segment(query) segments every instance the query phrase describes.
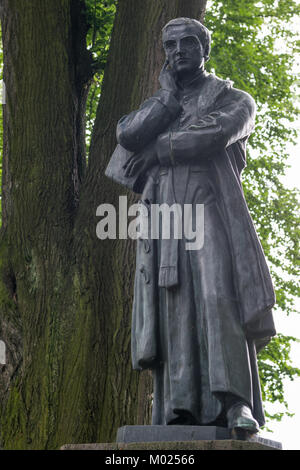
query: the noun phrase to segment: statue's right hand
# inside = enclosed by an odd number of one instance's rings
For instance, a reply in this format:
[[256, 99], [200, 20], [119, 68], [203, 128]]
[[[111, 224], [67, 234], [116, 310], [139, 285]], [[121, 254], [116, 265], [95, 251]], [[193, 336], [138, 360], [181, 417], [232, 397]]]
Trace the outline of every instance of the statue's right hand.
[[158, 163], [158, 160], [155, 146], [152, 144], [150, 144], [142, 151], [129, 157], [125, 164], [123, 165], [124, 175], [127, 177], [132, 177], [139, 172], [141, 174], [146, 173], [149, 168]]
[[159, 76], [159, 82], [162, 88], [163, 89], [169, 91], [175, 95], [177, 95], [176, 94], [178, 90], [176, 82], [175, 76], [172, 69], [171, 69], [167, 60], [166, 60], [163, 66]]

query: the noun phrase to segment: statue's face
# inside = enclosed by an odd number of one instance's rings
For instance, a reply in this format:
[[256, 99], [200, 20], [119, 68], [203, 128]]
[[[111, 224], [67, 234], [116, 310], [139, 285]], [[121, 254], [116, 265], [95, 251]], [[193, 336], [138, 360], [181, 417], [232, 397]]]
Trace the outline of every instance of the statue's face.
[[167, 59], [171, 68], [175, 71], [175, 73], [181, 77], [185, 75], [190, 75], [198, 70], [204, 63], [204, 49], [198, 37], [194, 28], [189, 25], [175, 25], [170, 27], [164, 32], [163, 39], [163, 43]]

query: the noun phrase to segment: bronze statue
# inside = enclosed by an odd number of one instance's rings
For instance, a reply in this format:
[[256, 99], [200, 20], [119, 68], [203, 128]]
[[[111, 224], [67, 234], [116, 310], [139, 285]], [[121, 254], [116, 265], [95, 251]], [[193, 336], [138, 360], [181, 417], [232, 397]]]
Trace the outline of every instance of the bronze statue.
[[209, 31], [195, 19], [179, 18], [169, 22], [163, 29], [163, 42], [166, 58], [159, 80], [161, 87], [155, 95], [144, 102], [140, 108], [123, 117], [117, 125], [118, 146], [107, 169], [107, 175], [138, 193], [142, 193], [141, 202], [150, 213], [152, 204], [204, 204], [204, 244], [200, 250], [186, 251], [185, 239], [162, 239], [140, 238], [137, 242], [137, 264], [135, 282], [132, 325], [132, 359], [134, 369], [152, 369], [154, 382], [153, 424], [220, 425], [244, 435], [257, 433], [264, 420], [256, 356], [257, 351], [266, 345], [275, 332], [271, 310], [275, 302], [275, 296], [267, 264], [243, 195], [240, 175], [246, 164], [246, 143], [254, 127], [256, 105], [249, 94], [234, 88], [229, 80], [222, 80], [204, 70], [205, 62], [209, 59], [211, 40]]

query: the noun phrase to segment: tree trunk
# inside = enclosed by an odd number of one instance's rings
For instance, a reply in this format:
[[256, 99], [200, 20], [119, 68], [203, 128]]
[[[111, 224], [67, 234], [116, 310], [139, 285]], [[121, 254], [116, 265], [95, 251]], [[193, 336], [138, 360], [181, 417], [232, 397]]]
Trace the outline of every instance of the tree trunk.
[[[54, 449], [67, 442], [106, 442], [115, 439], [116, 430], [120, 425], [149, 423], [151, 407], [151, 376], [147, 373], [139, 374], [131, 370], [130, 353], [130, 324], [135, 264], [135, 243], [129, 240], [98, 240], [96, 236], [96, 207], [102, 203], [110, 203], [118, 207], [118, 196], [127, 194], [123, 188], [113, 183], [103, 175], [115, 145], [115, 126], [121, 115], [135, 108], [158, 87], [157, 76], [164, 60], [161, 45], [161, 28], [171, 17], [186, 16], [203, 19], [206, 1], [164, 0], [120, 0], [114, 27], [108, 61], [92, 140], [88, 166], [85, 171], [83, 115], [88, 83], [91, 76], [90, 58], [85, 48], [85, 22], [81, 0], [26, 0], [2, 0], [1, 9], [7, 103], [4, 107], [3, 203], [3, 222], [0, 247], [1, 253], [0, 309], [1, 313], [0, 338], [6, 342], [7, 364], [2, 369], [0, 378], [1, 422], [2, 446], [7, 449]], [[129, 194], [128, 203], [133, 202], [133, 196]]]

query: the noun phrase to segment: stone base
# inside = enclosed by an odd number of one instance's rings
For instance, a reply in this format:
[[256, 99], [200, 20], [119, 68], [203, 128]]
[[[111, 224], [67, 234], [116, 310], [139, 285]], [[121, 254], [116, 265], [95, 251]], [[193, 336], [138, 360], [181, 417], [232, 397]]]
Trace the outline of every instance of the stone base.
[[118, 443], [143, 442], [158, 442], [162, 441], [166, 442], [179, 441], [222, 440], [226, 439], [230, 441], [231, 437], [229, 430], [227, 428], [215, 426], [201, 426], [179, 425], [133, 425], [131, 426], [124, 426], [118, 429], [116, 441]]
[[[173, 425], [166, 426], [160, 425], [151, 425], [147, 426], [125, 426], [118, 429], [116, 442], [125, 444], [134, 443], [166, 442], [207, 441], [233, 441], [230, 431], [226, 428], [217, 426], [195, 426]], [[282, 449], [281, 443], [271, 440], [262, 438], [256, 434], [242, 442], [249, 442], [262, 444], [273, 448]]]
[[231, 439], [229, 429], [215, 426], [169, 426], [153, 425], [151, 426], [126, 426], [119, 428], [116, 443], [71, 444], [64, 445], [60, 450], [100, 450], [109, 451], [132, 450], [146, 450], [150, 451], [157, 450], [189, 450], [193, 451], [200, 450], [281, 450], [282, 446], [280, 442], [265, 439], [255, 435], [246, 440], [237, 440]]
[[61, 447], [61, 450], [79, 450], [112, 451], [162, 451], [166, 450], [171, 451], [184, 451], [227, 450], [281, 450], [277, 447], [274, 447], [257, 442], [250, 441], [228, 440], [205, 440], [203, 441], [168, 442], [124, 443], [105, 443], [83, 444], [68, 444]]

